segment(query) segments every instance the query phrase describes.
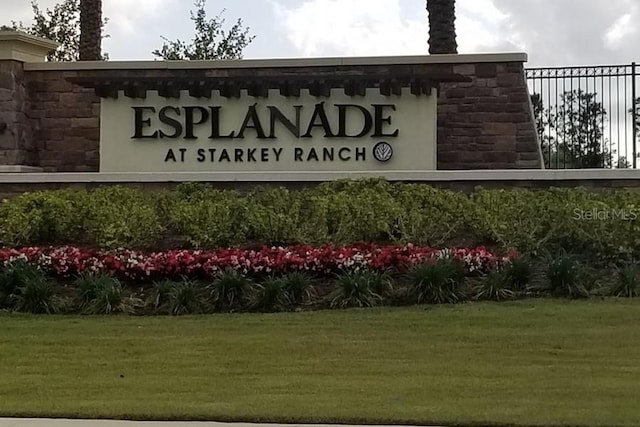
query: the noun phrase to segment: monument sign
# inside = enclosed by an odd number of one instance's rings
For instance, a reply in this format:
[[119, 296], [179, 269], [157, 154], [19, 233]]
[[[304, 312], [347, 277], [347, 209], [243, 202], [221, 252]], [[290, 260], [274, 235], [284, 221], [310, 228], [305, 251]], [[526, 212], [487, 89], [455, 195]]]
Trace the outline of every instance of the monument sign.
[[161, 97], [157, 91], [147, 91], [144, 98], [120, 96], [101, 98], [100, 170], [104, 172], [286, 172], [309, 171], [412, 171], [436, 169], [436, 93], [413, 95], [407, 87], [397, 94], [383, 95], [378, 88], [367, 88], [362, 96], [347, 96], [344, 89], [333, 88], [324, 96], [312, 96], [307, 88], [300, 90], [298, 96], [283, 96], [279, 90], [270, 89], [261, 96], [250, 96], [246, 90], [239, 91], [237, 97], [223, 96], [213, 90], [210, 97], [191, 97], [188, 91], [181, 91], [177, 97]]

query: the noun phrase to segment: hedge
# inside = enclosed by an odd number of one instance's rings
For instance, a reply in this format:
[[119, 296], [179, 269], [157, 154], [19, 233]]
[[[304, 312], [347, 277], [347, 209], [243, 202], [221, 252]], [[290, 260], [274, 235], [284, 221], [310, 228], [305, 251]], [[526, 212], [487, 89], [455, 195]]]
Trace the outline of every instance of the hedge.
[[268, 245], [324, 244], [347, 245], [363, 242], [382, 244], [413, 244], [432, 247], [485, 246], [504, 251], [516, 249], [525, 254], [552, 253], [561, 249], [581, 253], [598, 260], [630, 260], [638, 257], [640, 250], [640, 193], [625, 190], [591, 191], [585, 189], [511, 190], [494, 190], [478, 189], [470, 194], [434, 188], [423, 184], [393, 184], [383, 180], [345, 180], [321, 184], [314, 188], [294, 191], [279, 187], [258, 187], [246, 194], [228, 190], [218, 190], [204, 184], [183, 184], [172, 190], [149, 192], [114, 186], [89, 191], [67, 190], [33, 192], [4, 201], [0, 207], [0, 245], [7, 247], [70, 244], [105, 249], [124, 247], [131, 249], [205, 248]]

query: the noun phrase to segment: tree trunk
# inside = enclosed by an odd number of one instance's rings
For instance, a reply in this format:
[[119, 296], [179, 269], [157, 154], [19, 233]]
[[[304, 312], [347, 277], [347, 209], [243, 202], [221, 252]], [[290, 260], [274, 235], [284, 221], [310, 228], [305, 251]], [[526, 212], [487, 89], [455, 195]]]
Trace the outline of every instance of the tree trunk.
[[429, 18], [429, 54], [453, 54], [457, 53], [457, 47], [455, 25], [455, 0], [427, 0], [427, 7]]
[[82, 61], [98, 61], [102, 59], [101, 52], [101, 44], [102, 36], [101, 32], [102, 26], [102, 0], [80, 0], [80, 30], [79, 59]]

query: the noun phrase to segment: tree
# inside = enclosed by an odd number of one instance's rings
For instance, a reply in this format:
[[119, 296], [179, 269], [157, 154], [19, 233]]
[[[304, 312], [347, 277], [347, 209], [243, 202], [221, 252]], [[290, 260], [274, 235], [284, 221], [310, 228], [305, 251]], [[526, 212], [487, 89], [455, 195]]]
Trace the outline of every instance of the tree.
[[[64, 0], [54, 5], [53, 9], [47, 9], [43, 11], [39, 6], [37, 0], [32, 0], [31, 4], [34, 16], [32, 25], [26, 26], [21, 22], [12, 22], [12, 30], [25, 32], [29, 34], [49, 39], [57, 42], [61, 45], [58, 49], [47, 56], [48, 61], [77, 61], [79, 57], [80, 35], [80, 0]], [[102, 28], [107, 22], [106, 17], [101, 23]], [[101, 59], [107, 59], [106, 55]]]
[[551, 109], [545, 109], [542, 97], [540, 94], [535, 93], [531, 95], [531, 101], [533, 109], [533, 113], [537, 131], [542, 145], [543, 150], [553, 143], [554, 139], [548, 130], [552, 127], [553, 117], [551, 113]]
[[570, 168], [574, 169], [583, 168], [624, 167], [629, 163], [624, 158], [614, 159], [615, 151], [609, 150], [607, 146], [608, 142], [604, 137], [604, 124], [607, 112], [601, 103], [596, 100], [598, 94], [579, 90], [565, 91], [561, 96], [559, 105], [555, 107], [544, 108], [541, 96], [534, 93], [531, 98], [545, 164], [546, 168], [557, 169]]
[[80, 27], [79, 50], [79, 59], [82, 61], [96, 61], [101, 60], [101, 43], [102, 37], [101, 33], [102, 27], [102, 0], [80, 0]]
[[221, 16], [224, 11], [214, 18], [207, 20], [205, 8], [206, 0], [195, 0], [196, 11], [191, 11], [191, 19], [195, 27], [195, 35], [193, 40], [188, 44], [180, 39], [172, 41], [163, 36], [164, 43], [161, 49], [151, 52], [157, 57], [167, 60], [210, 60], [241, 59], [245, 48], [250, 44], [255, 37], [249, 34], [249, 28], [244, 28], [240, 18], [227, 32], [223, 28], [224, 20]]
[[[640, 97], [634, 100], [635, 107], [635, 117], [632, 117], [632, 120], [635, 120], [635, 129], [637, 134], [640, 135]], [[634, 111], [633, 108], [630, 108], [628, 113], [633, 115]]]
[[565, 92], [561, 97], [562, 101], [557, 113], [556, 131], [565, 149], [571, 153], [571, 163], [574, 168], [595, 168], [611, 166], [611, 157], [604, 140], [604, 119], [607, 113], [601, 103], [596, 101], [596, 94], [579, 90]]
[[429, 54], [453, 54], [457, 53], [457, 48], [455, 24], [455, 0], [427, 0], [426, 5], [429, 17]]

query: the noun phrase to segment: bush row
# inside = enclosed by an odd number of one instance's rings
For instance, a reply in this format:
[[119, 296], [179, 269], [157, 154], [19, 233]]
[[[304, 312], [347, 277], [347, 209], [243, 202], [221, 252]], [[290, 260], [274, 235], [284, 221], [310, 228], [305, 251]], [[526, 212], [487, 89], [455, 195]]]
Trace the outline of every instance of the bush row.
[[348, 180], [326, 183], [314, 188], [294, 191], [285, 188], [259, 187], [246, 194], [197, 184], [183, 184], [170, 191], [144, 192], [124, 187], [103, 187], [90, 192], [67, 190], [35, 192], [4, 201], [0, 207], [0, 245], [10, 246], [54, 244], [73, 244], [104, 248], [153, 248], [181, 247], [204, 248], [255, 245], [328, 244], [351, 244], [362, 242], [412, 244], [440, 247], [487, 245], [506, 250], [512, 248], [528, 254], [554, 252], [562, 248], [596, 257], [632, 259], [640, 254], [640, 193], [628, 191], [610, 191], [596, 192], [583, 189], [515, 190], [477, 190], [469, 194], [417, 184], [392, 184], [383, 180]]
[[55, 282], [39, 268], [20, 259], [5, 265], [0, 272], [0, 310], [15, 311], [39, 314], [71, 313], [94, 314], [126, 313], [131, 314], [167, 314], [174, 315], [248, 311], [273, 312], [324, 308], [337, 309], [386, 305], [437, 304], [453, 304], [473, 300], [501, 301], [548, 295], [573, 298], [586, 298], [595, 294], [619, 297], [636, 297], [640, 295], [640, 271], [636, 265], [630, 265], [617, 270], [615, 275], [608, 275], [604, 286], [595, 286], [584, 279], [582, 266], [569, 256], [562, 255], [550, 261], [540, 278], [526, 258], [515, 258], [479, 276], [469, 276], [461, 261], [453, 258], [432, 259], [401, 272], [388, 272], [363, 269], [339, 272], [330, 281], [307, 272], [294, 272], [257, 278], [232, 269], [221, 271], [210, 281], [200, 281], [186, 278], [179, 280], [162, 280], [145, 287], [127, 287], [116, 277], [103, 274], [83, 273], [64, 285]]

